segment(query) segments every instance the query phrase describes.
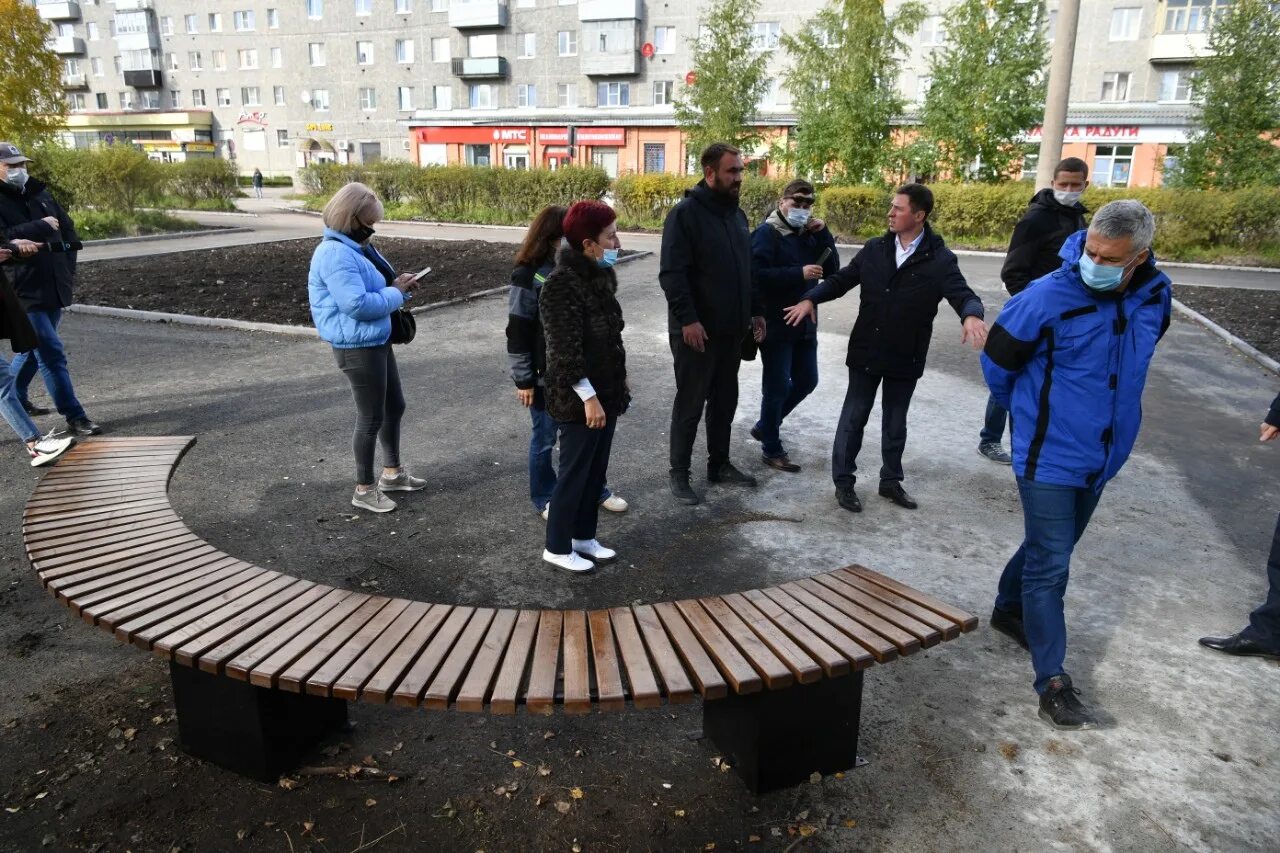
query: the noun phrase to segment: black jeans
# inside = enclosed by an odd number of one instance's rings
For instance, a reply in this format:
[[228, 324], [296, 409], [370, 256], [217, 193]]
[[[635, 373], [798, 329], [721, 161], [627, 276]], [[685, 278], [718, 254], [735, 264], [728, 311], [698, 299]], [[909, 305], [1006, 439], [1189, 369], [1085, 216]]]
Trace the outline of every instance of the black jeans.
[[607, 480], [607, 470], [617, 417], [608, 417], [604, 429], [590, 429], [584, 423], [562, 422], [558, 423], [560, 453], [556, 484], [552, 493], [546, 529], [545, 546], [550, 553], [561, 555], [571, 553], [573, 539], [584, 540], [595, 539], [601, 492]]
[[713, 468], [729, 460], [730, 435], [738, 397], [738, 372], [741, 361], [741, 337], [721, 336], [707, 341], [704, 352], [699, 353], [684, 343], [681, 334], [672, 334], [670, 338], [677, 389], [672, 411], [670, 430], [670, 468], [672, 473], [689, 474], [693, 447], [704, 408], [706, 416], [706, 439], [709, 467]]
[[1267, 569], [1269, 584], [1266, 601], [1251, 613], [1249, 625], [1241, 632], [1242, 636], [1273, 652], [1280, 652], [1280, 517], [1278, 517], [1269, 557]]
[[849, 384], [840, 417], [832, 453], [832, 476], [836, 486], [853, 485], [856, 481], [856, 460], [863, 441], [863, 432], [873, 407], [878, 387], [883, 383], [882, 406], [882, 466], [880, 474], [881, 483], [898, 482], [903, 480], [902, 457], [907, 437], [907, 416], [917, 379], [894, 379], [867, 372], [860, 368], [850, 368]]
[[370, 485], [375, 482], [373, 470], [376, 442], [382, 445], [384, 467], [399, 467], [400, 424], [405, 405], [392, 345], [388, 343], [377, 347], [344, 349], [334, 348], [335, 361], [349, 381], [357, 411], [353, 440], [357, 484]]

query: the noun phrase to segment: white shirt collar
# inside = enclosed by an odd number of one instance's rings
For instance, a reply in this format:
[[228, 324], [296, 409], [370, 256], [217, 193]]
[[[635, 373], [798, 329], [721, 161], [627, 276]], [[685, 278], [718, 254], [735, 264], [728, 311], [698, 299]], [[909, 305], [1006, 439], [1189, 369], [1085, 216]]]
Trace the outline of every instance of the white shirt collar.
[[897, 234], [894, 235], [894, 241], [896, 260], [896, 264], [900, 267], [914, 252], [918, 247], [925, 233], [923, 228], [918, 235], [904, 248]]

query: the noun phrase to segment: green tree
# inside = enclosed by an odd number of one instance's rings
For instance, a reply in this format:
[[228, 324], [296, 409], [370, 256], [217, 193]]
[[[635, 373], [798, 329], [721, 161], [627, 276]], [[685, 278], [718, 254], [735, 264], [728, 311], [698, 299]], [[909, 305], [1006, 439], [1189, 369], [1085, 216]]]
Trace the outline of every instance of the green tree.
[[1199, 104], [1192, 133], [1176, 169], [1170, 176], [1172, 183], [1205, 189], [1231, 190], [1256, 185], [1280, 186], [1280, 72], [1280, 7], [1266, 0], [1238, 0], [1214, 23], [1208, 38], [1211, 55], [1200, 61], [1193, 88]]
[[939, 153], [938, 167], [955, 179], [971, 178], [993, 183], [1009, 178], [1012, 166], [1023, 157], [1019, 137], [1040, 120], [1044, 106], [1046, 84], [1047, 46], [1044, 5], [1038, 0], [964, 0], [945, 15], [948, 44], [930, 59], [932, 81], [921, 111], [922, 134], [935, 143]]
[[0, 19], [5, 23], [0, 29], [0, 138], [29, 146], [50, 140], [62, 123], [65, 106], [62, 93], [61, 62], [45, 43], [50, 34], [49, 25], [41, 19], [35, 7], [20, 0], [0, 0]]
[[675, 103], [675, 119], [688, 138], [689, 151], [697, 153], [713, 142], [726, 142], [749, 152], [760, 140], [762, 134], [752, 125], [760, 100], [769, 88], [768, 64], [769, 54], [759, 51], [754, 42], [752, 26], [759, 0], [718, 0], [701, 21], [701, 35], [694, 44], [692, 59], [694, 82], [681, 88]]
[[892, 16], [885, 13], [883, 0], [836, 0], [813, 16], [797, 34], [784, 36], [782, 42], [795, 61], [785, 76], [797, 118], [794, 146], [789, 153], [800, 173], [838, 183], [881, 183], [893, 149], [893, 120], [901, 115], [905, 104], [896, 87], [902, 55], [907, 49], [903, 38], [913, 33], [925, 16], [925, 7], [915, 0], [903, 3]]

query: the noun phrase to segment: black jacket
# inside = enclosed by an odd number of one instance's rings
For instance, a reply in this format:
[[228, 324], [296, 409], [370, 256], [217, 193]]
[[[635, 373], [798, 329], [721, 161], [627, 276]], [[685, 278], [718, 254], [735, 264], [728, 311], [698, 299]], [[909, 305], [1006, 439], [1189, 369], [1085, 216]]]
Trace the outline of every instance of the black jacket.
[[685, 325], [701, 322], [709, 337], [726, 336], [741, 337], [750, 328], [751, 318], [763, 314], [759, 299], [753, 287], [751, 272], [751, 236], [746, 216], [734, 201], [725, 199], [707, 187], [705, 180], [685, 193], [685, 197], [669, 211], [664, 223], [659, 276], [669, 306], [669, 332], [678, 334]]
[[37, 342], [36, 336], [17, 297], [7, 279], [0, 277], [0, 339], [8, 340], [14, 353], [28, 352], [36, 348]]
[[1271, 405], [1268, 413], [1264, 420], [1269, 425], [1280, 428], [1280, 395], [1276, 396]]
[[538, 309], [538, 300], [542, 285], [555, 265], [553, 259], [538, 268], [529, 263], [513, 268], [508, 291], [508, 322], [506, 330], [508, 362], [511, 378], [518, 389], [533, 389], [540, 383], [546, 365], [545, 340]]
[[[0, 228], [6, 240], [20, 238], [42, 243], [59, 240], [69, 242], [79, 241], [72, 220], [39, 180], [30, 178], [22, 191], [4, 182], [0, 182]], [[54, 253], [43, 251], [27, 259], [16, 259], [3, 268], [25, 310], [54, 310], [67, 307], [72, 303], [72, 291], [76, 262], [76, 252]], [[55, 216], [61, 225], [57, 231], [42, 220], [47, 216]]]
[[625, 353], [622, 338], [624, 324], [621, 307], [616, 298], [616, 277], [613, 269], [603, 269], [581, 252], [566, 246], [559, 251], [556, 266], [543, 285], [539, 298], [539, 310], [546, 340], [546, 370], [544, 374], [546, 409], [556, 421], [585, 423], [584, 404], [572, 386], [585, 377], [590, 381], [607, 416], [616, 416], [625, 412], [629, 404]]
[[1015, 227], [1001, 272], [1001, 278], [1010, 295], [1020, 292], [1032, 281], [1056, 271], [1063, 263], [1058, 253], [1065, 241], [1070, 235], [1086, 228], [1084, 216], [1087, 211], [1079, 202], [1069, 207], [1058, 203], [1054, 197], [1052, 188], [1045, 188], [1034, 195], [1028, 208]]
[[803, 266], [816, 263], [825, 250], [830, 250], [823, 264], [824, 275], [833, 275], [839, 268], [839, 258], [833, 236], [827, 227], [815, 232], [792, 227], [776, 208], [752, 234], [752, 257], [753, 277], [761, 297], [769, 338], [813, 339], [816, 335], [816, 323], [807, 321], [799, 328], [787, 326], [783, 319], [783, 310], [799, 302], [811, 285], [803, 276]]
[[809, 290], [803, 297], [818, 304], [839, 297], [861, 283], [859, 312], [851, 333], [846, 365], [883, 376], [900, 379], [919, 378], [923, 373], [938, 304], [945, 298], [962, 320], [969, 316], [984, 317], [984, 307], [979, 297], [968, 286], [953, 254], [926, 223], [921, 242], [900, 268], [896, 266], [895, 234], [870, 239], [847, 266]]

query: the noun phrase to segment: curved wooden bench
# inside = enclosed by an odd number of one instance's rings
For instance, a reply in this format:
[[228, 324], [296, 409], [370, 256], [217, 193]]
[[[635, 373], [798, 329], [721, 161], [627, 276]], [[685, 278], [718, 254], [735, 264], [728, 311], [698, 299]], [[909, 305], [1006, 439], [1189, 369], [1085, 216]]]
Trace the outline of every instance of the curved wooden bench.
[[169, 476], [196, 439], [189, 437], [96, 438], [71, 450], [41, 479], [25, 507], [23, 530], [26, 551], [44, 586], [84, 620], [170, 661], [184, 749], [256, 778], [273, 779], [329, 728], [346, 720], [346, 699], [509, 715], [522, 705], [531, 713], [610, 711], [704, 698], [704, 731], [728, 754], [753, 790], [773, 788], [854, 765], [863, 671], [975, 629], [976, 618], [870, 569], [854, 566], [762, 589], [655, 604], [584, 611], [494, 608], [421, 602], [343, 590], [252, 565], [221, 552], [191, 532], [168, 503]]

